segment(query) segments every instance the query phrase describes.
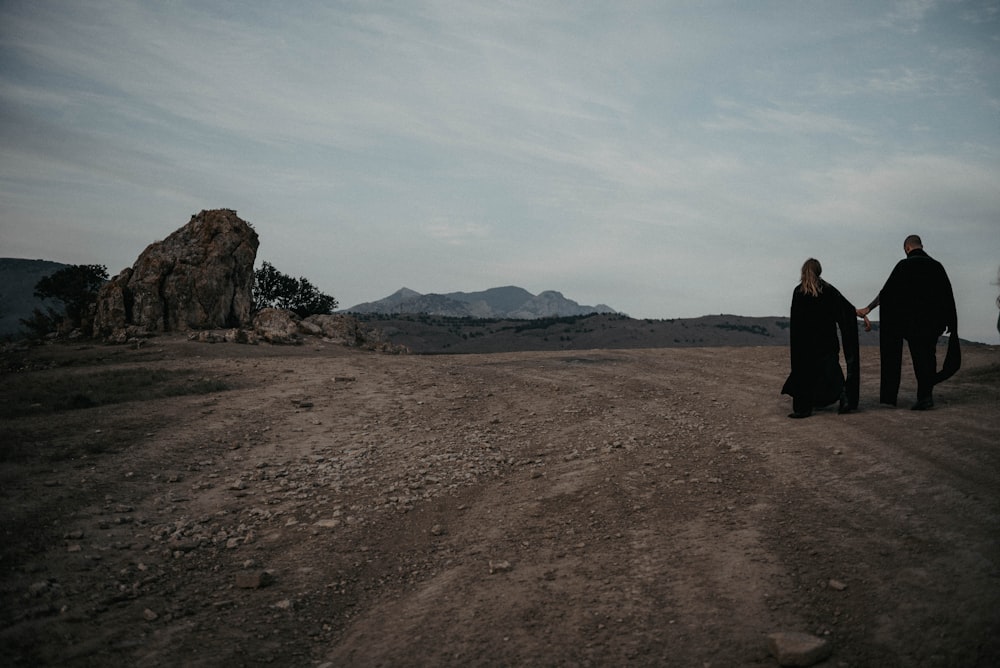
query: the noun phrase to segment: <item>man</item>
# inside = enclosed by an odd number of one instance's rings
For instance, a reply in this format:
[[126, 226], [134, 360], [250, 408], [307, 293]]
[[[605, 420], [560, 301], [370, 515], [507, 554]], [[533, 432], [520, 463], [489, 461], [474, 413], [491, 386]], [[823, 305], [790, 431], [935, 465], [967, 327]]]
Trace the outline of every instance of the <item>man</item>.
[[[956, 372], [960, 363], [957, 330], [957, 311], [950, 281], [941, 263], [931, 258], [924, 250], [919, 235], [909, 235], [904, 242], [905, 258], [897, 263], [879, 294], [867, 307], [857, 310], [857, 316], [864, 317], [874, 308], [881, 306], [880, 348], [881, 362], [880, 403], [896, 406], [901, 372], [903, 338], [907, 341], [917, 382], [917, 400], [912, 410], [927, 410], [933, 407], [933, 386]], [[936, 372], [936, 350], [938, 339], [946, 329], [950, 332], [949, 348], [942, 373]]]

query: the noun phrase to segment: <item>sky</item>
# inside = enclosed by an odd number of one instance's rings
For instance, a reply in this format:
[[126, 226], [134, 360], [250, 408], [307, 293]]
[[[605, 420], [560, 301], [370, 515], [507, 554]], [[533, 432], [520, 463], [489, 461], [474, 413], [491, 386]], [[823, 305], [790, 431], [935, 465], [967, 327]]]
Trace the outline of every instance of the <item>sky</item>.
[[824, 277], [859, 307], [871, 301], [902, 254], [904, 236], [919, 233], [929, 254], [946, 265], [958, 302], [960, 336], [996, 345], [1000, 262], [1000, 3], [995, 0], [792, 0], [516, 1], [490, 0], [325, 1], [119, 0], [0, 0], [0, 256], [106, 265], [111, 276], [132, 265], [145, 246], [166, 237], [203, 209], [234, 208], [261, 236], [257, 260], [309, 281], [347, 307], [385, 297], [404, 286], [422, 293], [467, 292], [514, 284], [536, 294], [553, 289], [585, 305], [606, 304], [635, 318], [682, 318], [713, 314], [786, 316], [803, 261], [820, 259]]

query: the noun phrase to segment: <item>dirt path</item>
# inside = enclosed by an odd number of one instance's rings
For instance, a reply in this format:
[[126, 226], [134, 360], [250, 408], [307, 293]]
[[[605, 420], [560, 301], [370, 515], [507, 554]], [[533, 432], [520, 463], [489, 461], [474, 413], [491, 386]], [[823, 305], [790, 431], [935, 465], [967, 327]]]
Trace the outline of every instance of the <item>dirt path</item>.
[[[937, 390], [938, 409], [925, 413], [877, 407], [877, 350], [863, 350], [862, 412], [844, 417], [825, 411], [807, 420], [788, 421], [789, 399], [777, 395], [788, 363], [782, 348], [615, 350], [436, 357], [386, 357], [319, 344], [294, 348], [209, 345], [162, 339], [139, 351], [88, 349], [73, 353], [93, 361], [56, 374], [135, 366], [182, 369], [236, 386], [228, 392], [124, 404], [7, 421], [4, 432], [23, 451], [84, 453], [73, 458], [7, 457], [3, 464], [3, 653], [15, 665], [253, 666], [258, 665], [587, 665], [774, 666], [764, 640], [771, 631], [804, 631], [830, 640], [834, 666], [986, 666], [1000, 663], [1000, 351], [992, 347], [969, 348], [962, 372]], [[913, 394], [913, 382], [904, 374], [902, 401]]]

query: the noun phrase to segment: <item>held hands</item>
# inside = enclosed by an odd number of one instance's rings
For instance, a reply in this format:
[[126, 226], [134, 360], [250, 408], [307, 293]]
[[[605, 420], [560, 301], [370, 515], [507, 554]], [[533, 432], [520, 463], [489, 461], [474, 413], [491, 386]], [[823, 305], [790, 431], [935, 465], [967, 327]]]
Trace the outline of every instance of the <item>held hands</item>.
[[870, 321], [868, 317], [867, 317], [871, 310], [869, 307], [862, 308], [856, 309], [856, 316], [862, 318], [864, 322], [864, 331], [869, 332], [873, 329]]

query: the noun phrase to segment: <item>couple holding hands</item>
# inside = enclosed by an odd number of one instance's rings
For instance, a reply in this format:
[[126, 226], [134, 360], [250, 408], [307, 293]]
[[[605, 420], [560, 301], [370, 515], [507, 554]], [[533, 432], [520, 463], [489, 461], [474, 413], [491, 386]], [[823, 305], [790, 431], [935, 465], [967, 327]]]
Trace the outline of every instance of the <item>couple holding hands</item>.
[[[895, 406], [900, 383], [903, 340], [907, 341], [917, 382], [917, 398], [912, 410], [927, 410], [933, 407], [933, 386], [954, 374], [960, 366], [960, 350], [957, 332], [957, 311], [950, 281], [943, 266], [924, 252], [920, 236], [910, 235], [904, 241], [905, 258], [898, 262], [881, 290], [868, 306], [857, 309], [833, 286], [820, 278], [822, 268], [818, 260], [811, 258], [803, 264], [800, 283], [793, 292], [790, 333], [791, 372], [781, 392], [793, 397], [792, 419], [809, 417], [815, 408], [825, 407], [839, 401], [839, 413], [848, 413], [859, 408], [860, 366], [857, 318], [863, 318], [866, 331], [872, 329], [867, 315], [875, 308], [882, 308], [879, 332], [881, 363], [880, 403]], [[938, 338], [947, 330], [950, 334], [948, 350], [941, 372], [936, 369]], [[838, 330], [842, 341], [847, 373], [841, 369]]]

